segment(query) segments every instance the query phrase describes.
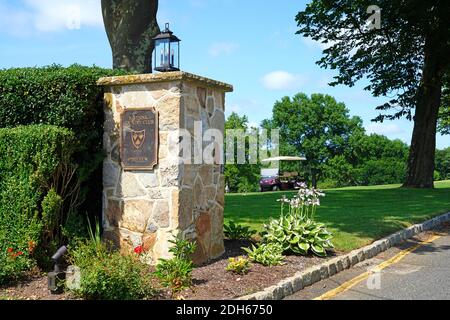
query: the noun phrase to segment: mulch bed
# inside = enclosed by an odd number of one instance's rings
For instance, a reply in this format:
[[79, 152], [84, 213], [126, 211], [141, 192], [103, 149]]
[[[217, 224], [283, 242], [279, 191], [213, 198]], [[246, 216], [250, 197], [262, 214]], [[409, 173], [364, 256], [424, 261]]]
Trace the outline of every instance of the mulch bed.
[[298, 256], [290, 256], [286, 257], [284, 266], [266, 267], [256, 264], [252, 264], [250, 272], [246, 275], [242, 276], [234, 274], [225, 270], [229, 258], [245, 255], [241, 248], [250, 246], [250, 242], [234, 241], [226, 241], [226, 254], [218, 260], [207, 265], [195, 269], [193, 276], [195, 280], [195, 285], [193, 290], [185, 290], [182, 294], [183, 298], [190, 300], [229, 300], [257, 292], [276, 284], [282, 280], [308, 268], [322, 263], [329, 259], [335, 257], [336, 253], [331, 254], [327, 259], [323, 259], [313, 256], [304, 257]]
[[[242, 276], [233, 274], [225, 270], [229, 258], [245, 255], [241, 248], [250, 246], [251, 243], [247, 241], [233, 241], [225, 240], [226, 252], [221, 258], [206, 265], [196, 268], [193, 273], [194, 285], [192, 290], [186, 290], [181, 293], [180, 297], [187, 300], [229, 300], [253, 293], [259, 291], [276, 284], [280, 281], [312, 266], [319, 264], [337, 255], [335, 253], [331, 254], [327, 259], [323, 259], [312, 256], [305, 257], [293, 256], [288, 256], [285, 261], [285, 265], [273, 267], [264, 267], [258, 264], [252, 264], [250, 272], [246, 275]], [[41, 300], [59, 300], [72, 299], [68, 294], [54, 295], [47, 290], [47, 277], [40, 275], [30, 275], [28, 279], [10, 287], [0, 287], [0, 299]], [[159, 298], [166, 299], [170, 296], [168, 292], [162, 292]]]
[[13, 286], [7, 287], [0, 287], [0, 300], [66, 300], [69, 295], [63, 294], [57, 295], [51, 294], [47, 287], [47, 277], [43, 276], [40, 274], [31, 274], [24, 280], [20, 281]]

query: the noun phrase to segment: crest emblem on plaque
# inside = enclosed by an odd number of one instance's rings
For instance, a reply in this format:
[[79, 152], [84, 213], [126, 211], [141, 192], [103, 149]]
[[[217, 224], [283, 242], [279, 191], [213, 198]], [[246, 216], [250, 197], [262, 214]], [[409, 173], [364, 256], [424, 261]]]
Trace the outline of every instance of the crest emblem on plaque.
[[132, 131], [132, 136], [131, 134], [133, 146], [137, 149], [141, 149], [144, 144], [146, 136], [146, 130], [141, 130], [143, 131]]
[[125, 171], [140, 170], [147, 171], [152, 171], [158, 163], [159, 131], [158, 112], [153, 108], [134, 108], [125, 111], [121, 114], [120, 131], [120, 155], [122, 167]]

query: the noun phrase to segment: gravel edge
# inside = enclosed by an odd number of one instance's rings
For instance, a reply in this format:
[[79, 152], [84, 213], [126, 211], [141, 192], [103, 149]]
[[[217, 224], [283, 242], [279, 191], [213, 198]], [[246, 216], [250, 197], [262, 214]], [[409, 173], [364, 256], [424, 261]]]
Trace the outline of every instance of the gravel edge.
[[444, 222], [450, 221], [450, 212], [419, 224], [414, 225], [373, 243], [367, 246], [353, 251], [348, 254], [334, 258], [320, 265], [315, 266], [301, 272], [296, 273], [295, 275], [281, 281], [276, 285], [270, 287], [256, 293], [238, 298], [235, 300], [280, 300], [324, 279], [326, 279], [346, 269], [348, 269], [368, 259], [370, 259], [394, 246], [399, 244], [425, 231], [430, 230]]

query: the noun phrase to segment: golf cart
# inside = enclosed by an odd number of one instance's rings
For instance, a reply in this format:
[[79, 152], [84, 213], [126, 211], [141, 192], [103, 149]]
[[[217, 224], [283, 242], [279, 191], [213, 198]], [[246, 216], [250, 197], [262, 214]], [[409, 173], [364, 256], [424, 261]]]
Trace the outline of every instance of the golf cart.
[[[261, 169], [260, 190], [262, 192], [268, 191], [291, 190], [299, 189], [299, 185], [302, 181], [299, 176], [298, 172], [286, 172], [280, 173], [280, 168], [273, 169]], [[284, 161], [304, 161], [307, 159], [303, 157], [276, 157], [263, 160], [262, 162], [266, 163]]]

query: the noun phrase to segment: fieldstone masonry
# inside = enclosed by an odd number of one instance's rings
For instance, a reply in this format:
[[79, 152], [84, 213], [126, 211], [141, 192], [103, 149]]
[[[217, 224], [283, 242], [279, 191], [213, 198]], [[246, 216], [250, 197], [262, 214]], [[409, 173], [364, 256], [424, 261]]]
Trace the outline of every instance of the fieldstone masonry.
[[[222, 255], [224, 251], [223, 233], [224, 187], [223, 165], [217, 164], [185, 164], [179, 162], [180, 145], [169, 140], [171, 132], [181, 129], [185, 129], [194, 135], [196, 121], [200, 123], [203, 130], [216, 129], [224, 133], [225, 93], [234, 90], [230, 85], [183, 72], [164, 73], [102, 78], [97, 83], [104, 87], [104, 110], [105, 114], [104, 135], [104, 148], [107, 154], [103, 167], [103, 214], [104, 236], [124, 251], [132, 252], [135, 247], [142, 245], [146, 254], [150, 257], [151, 263], [156, 263], [159, 258], [169, 258], [169, 240], [173, 239], [173, 235], [179, 233], [186, 239], [196, 240], [198, 247], [193, 260], [199, 264]], [[132, 109], [155, 108], [159, 115], [159, 137], [158, 164], [153, 171], [126, 171], [122, 169], [120, 157], [120, 116], [122, 111]], [[193, 146], [192, 154], [203, 151]], [[205, 144], [199, 148], [206, 148]]]

